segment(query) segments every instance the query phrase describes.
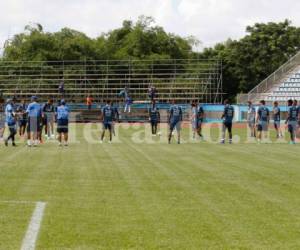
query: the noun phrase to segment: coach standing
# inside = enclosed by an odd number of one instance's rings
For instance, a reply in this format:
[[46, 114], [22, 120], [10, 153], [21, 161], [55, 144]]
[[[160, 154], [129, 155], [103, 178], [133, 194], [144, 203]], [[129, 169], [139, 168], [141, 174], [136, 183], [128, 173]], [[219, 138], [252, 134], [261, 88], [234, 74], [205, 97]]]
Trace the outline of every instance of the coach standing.
[[28, 115], [28, 120], [27, 133], [28, 139], [27, 144], [30, 148], [33, 145], [35, 148], [38, 144], [38, 141], [39, 135], [41, 132], [41, 120], [42, 110], [41, 105], [37, 102], [37, 98], [36, 96], [32, 96], [31, 98], [31, 102], [28, 106], [26, 112]]

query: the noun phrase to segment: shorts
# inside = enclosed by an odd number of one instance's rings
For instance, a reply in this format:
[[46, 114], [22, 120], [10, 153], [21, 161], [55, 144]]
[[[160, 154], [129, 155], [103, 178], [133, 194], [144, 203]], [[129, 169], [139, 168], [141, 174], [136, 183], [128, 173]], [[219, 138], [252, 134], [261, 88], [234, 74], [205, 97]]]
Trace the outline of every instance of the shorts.
[[16, 123], [7, 123], [8, 128], [12, 131], [15, 130], [16, 130]]
[[40, 125], [45, 126], [47, 125], [47, 118], [45, 115], [42, 119], [42, 123], [41, 121], [42, 124]]
[[49, 123], [53, 123], [54, 121], [54, 117], [53, 113], [46, 113], [45, 117], [47, 125]]
[[175, 128], [177, 132], [180, 132], [181, 130], [181, 121], [177, 121], [175, 122], [171, 122], [170, 125], [170, 131], [173, 132]]
[[274, 125], [275, 129], [279, 129], [281, 125], [281, 122], [279, 121], [274, 121]]
[[230, 134], [232, 131], [232, 122], [223, 122], [223, 132], [227, 131], [225, 130], [227, 129]]
[[251, 129], [252, 128], [255, 126], [255, 119], [251, 120], [248, 120], [248, 125]]
[[268, 131], [268, 122], [261, 122], [257, 125], [257, 129], [259, 132], [264, 131], [264, 132]]
[[26, 127], [27, 123], [27, 120], [19, 120], [19, 127]]
[[295, 133], [297, 130], [297, 122], [295, 121], [296, 122], [290, 121], [288, 124], [288, 131], [291, 133]]
[[152, 126], [156, 126], [158, 124], [158, 120], [152, 120], [150, 121], [151, 125]]
[[69, 121], [64, 119], [60, 119], [58, 120], [57, 121], [57, 133], [68, 133], [68, 125]]
[[103, 125], [103, 130], [112, 130], [112, 122], [104, 122]]
[[193, 120], [192, 123], [192, 127], [193, 129], [197, 129], [201, 128], [202, 124], [203, 121], [201, 120]]
[[28, 134], [30, 132], [40, 132], [41, 130], [41, 118], [39, 117], [29, 117], [28, 120], [27, 130]]

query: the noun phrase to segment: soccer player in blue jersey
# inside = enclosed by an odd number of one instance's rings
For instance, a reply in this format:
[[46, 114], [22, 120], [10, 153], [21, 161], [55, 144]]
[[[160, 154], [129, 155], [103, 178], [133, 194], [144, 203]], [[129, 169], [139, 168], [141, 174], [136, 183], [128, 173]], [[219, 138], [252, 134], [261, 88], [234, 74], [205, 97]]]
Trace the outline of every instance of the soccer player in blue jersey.
[[157, 91], [155, 87], [152, 85], [148, 88], [148, 95], [151, 100], [151, 101], [155, 100]]
[[194, 101], [192, 104], [192, 120], [191, 118], [193, 133], [193, 137], [194, 141], [196, 138], [196, 134], [198, 134], [201, 139], [203, 139], [202, 132], [202, 125], [204, 117], [204, 111], [201, 105]]
[[298, 106], [298, 101], [296, 100], [294, 100], [295, 104], [296, 107], [297, 105], [298, 112], [298, 116], [297, 120], [298, 126], [297, 125], [298, 129], [297, 127], [296, 137], [297, 139], [297, 135], [299, 138], [300, 134], [300, 106]]
[[198, 127], [197, 122], [197, 106], [195, 102], [193, 102], [191, 106], [191, 121], [193, 132], [193, 138], [194, 140], [196, 139], [197, 125]]
[[105, 106], [103, 108], [101, 114], [101, 119], [103, 122], [103, 130], [101, 135], [101, 139], [100, 143], [103, 143], [103, 140], [105, 135], [105, 131], [108, 130], [109, 130], [109, 143], [113, 142], [112, 141], [112, 127], [114, 116], [114, 111], [111, 105], [111, 102], [109, 101], [107, 101]]
[[3, 140], [3, 137], [5, 129], [5, 107], [4, 102], [5, 102], [3, 98], [1, 96], [0, 98], [0, 140]]
[[288, 100], [288, 104], [287, 102], [289, 108], [288, 111], [288, 116], [285, 123], [288, 125], [288, 130], [290, 134], [290, 144], [295, 144], [296, 142], [296, 137], [297, 127], [299, 112], [297, 105], [297, 102], [295, 102], [292, 100]]
[[32, 96], [31, 98], [31, 102], [28, 106], [26, 112], [28, 115], [27, 137], [27, 140], [28, 138], [27, 144], [29, 147], [33, 145], [33, 146], [37, 146], [38, 144], [38, 140], [40, 137], [42, 109], [40, 104], [37, 102], [37, 98], [36, 96]]
[[181, 123], [183, 119], [183, 116], [182, 109], [179, 105], [175, 104], [175, 102], [173, 99], [172, 103], [171, 107], [170, 107], [168, 120], [170, 131], [169, 130], [168, 142], [170, 145], [171, 141], [173, 130], [176, 129], [178, 138], [177, 143], [180, 144], [180, 139]]
[[204, 121], [204, 110], [202, 106], [196, 102], [197, 110], [197, 133], [202, 140], [203, 140], [202, 129], [202, 125]]
[[132, 98], [130, 96], [128, 87], [126, 86], [119, 94], [119, 96], [124, 96], [124, 113], [130, 113], [131, 111]]
[[113, 111], [114, 116], [113, 119], [112, 128], [112, 132], [114, 136], [116, 135], [115, 130], [115, 122], [119, 122], [120, 118], [120, 115], [118, 106], [113, 104], [112, 102], [111, 104]]
[[158, 125], [160, 121], [160, 114], [159, 110], [156, 105], [156, 101], [154, 100], [152, 100], [151, 105], [148, 111], [149, 113], [149, 119], [151, 126], [152, 135], [155, 136], [157, 135], [157, 131]]
[[229, 101], [230, 100], [225, 100], [224, 103], [224, 111], [221, 117], [222, 121], [223, 119], [222, 136], [221, 143], [224, 144], [225, 144], [226, 130], [228, 130], [229, 138], [229, 143], [232, 144], [232, 137], [233, 139], [232, 130], [232, 126], [234, 115], [234, 109], [231, 105]]
[[15, 141], [15, 136], [17, 132], [16, 131], [16, 120], [14, 108], [13, 101], [10, 99], [7, 100], [7, 106], [6, 104], [5, 110], [6, 122], [9, 129], [10, 134], [9, 135], [5, 141], [5, 145], [8, 146], [8, 141], [11, 140], [12, 142], [12, 146], [16, 146]]
[[27, 123], [28, 119], [26, 111], [27, 110], [27, 106], [25, 102], [25, 100], [22, 100], [20, 105], [17, 108], [17, 113], [19, 118], [18, 123], [19, 121], [19, 133], [20, 137], [23, 137], [25, 134]]
[[277, 138], [281, 138], [283, 137], [281, 129], [281, 111], [279, 105], [277, 101], [275, 101], [273, 105], [273, 113], [274, 127], [276, 131], [277, 137]]
[[256, 136], [255, 123], [256, 112], [255, 108], [250, 100], [248, 103], [248, 106], [247, 119], [249, 130], [250, 128], [250, 135], [251, 137], [255, 137]]
[[256, 122], [258, 133], [258, 142], [261, 142], [262, 138], [262, 134], [264, 133], [264, 137], [267, 138], [267, 135], [270, 118], [270, 113], [268, 108], [266, 107], [265, 102], [266, 101], [262, 100], [260, 101], [260, 105], [257, 112], [256, 118]]
[[128, 96], [125, 98], [125, 102], [124, 113], [130, 113], [131, 111], [131, 106], [133, 101], [132, 100], [130, 96]]
[[57, 122], [57, 130], [58, 136], [59, 146], [62, 146], [62, 142], [64, 138], [64, 146], [68, 146], [68, 135], [69, 131], [68, 127], [69, 123], [69, 114], [70, 112], [68, 107], [66, 104], [65, 100], [61, 100], [59, 105], [56, 110]]

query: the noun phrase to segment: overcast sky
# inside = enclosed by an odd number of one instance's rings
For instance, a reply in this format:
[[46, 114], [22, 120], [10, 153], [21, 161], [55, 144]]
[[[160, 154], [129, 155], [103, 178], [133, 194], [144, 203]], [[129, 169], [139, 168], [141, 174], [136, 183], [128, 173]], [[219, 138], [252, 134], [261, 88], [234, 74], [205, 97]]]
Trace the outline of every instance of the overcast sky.
[[227, 39], [228, 38], [241, 38], [245, 33], [245, 27], [256, 22], [281, 21], [287, 18], [291, 20], [294, 25], [300, 26], [300, 0], [0, 0], [1, 15], [0, 16], [0, 48], [2, 48], [5, 40], [17, 33], [22, 31], [25, 25], [34, 22], [41, 23], [46, 31], [57, 31], [64, 27], [69, 27], [84, 32], [90, 36], [95, 37], [103, 32], [119, 27], [124, 19], [136, 20], [138, 16], [145, 15], [154, 17], [158, 25], [162, 26], [168, 31], [184, 36], [192, 35], [198, 38], [203, 44], [203, 46], [209, 46]]

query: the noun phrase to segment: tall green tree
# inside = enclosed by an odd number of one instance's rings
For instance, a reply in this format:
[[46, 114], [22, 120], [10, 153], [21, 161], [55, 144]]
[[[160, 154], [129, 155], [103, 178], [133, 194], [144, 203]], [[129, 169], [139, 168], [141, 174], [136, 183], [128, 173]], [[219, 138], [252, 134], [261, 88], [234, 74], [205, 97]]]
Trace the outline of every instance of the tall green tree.
[[153, 18], [149, 17], [141, 16], [135, 24], [129, 20], [124, 21], [122, 27], [103, 34], [95, 39], [90, 38], [82, 32], [66, 28], [54, 33], [44, 32], [43, 27], [39, 24], [32, 26], [26, 26], [24, 32], [16, 35], [5, 44], [3, 58], [5, 60], [76, 60], [127, 59], [167, 58], [176, 59], [187, 58], [192, 51], [192, 47], [189, 40], [173, 34], [167, 33], [162, 27], [155, 25]]
[[205, 49], [199, 56], [203, 58], [220, 58], [223, 62], [223, 74], [224, 90], [229, 98], [233, 99], [237, 94], [242, 92], [245, 93], [249, 91], [284, 63], [292, 56], [296, 54], [300, 49], [300, 28], [292, 26], [290, 21], [286, 20], [283, 22], [277, 23], [271, 22], [266, 24], [262, 23], [258, 23], [253, 26], [248, 26], [246, 29], [247, 35], [238, 41], [228, 40], [226, 43], [218, 44], [213, 48]]

